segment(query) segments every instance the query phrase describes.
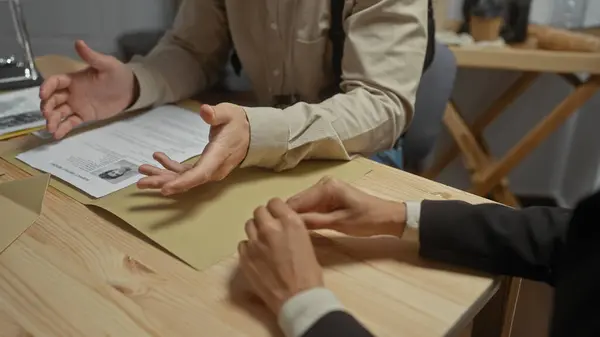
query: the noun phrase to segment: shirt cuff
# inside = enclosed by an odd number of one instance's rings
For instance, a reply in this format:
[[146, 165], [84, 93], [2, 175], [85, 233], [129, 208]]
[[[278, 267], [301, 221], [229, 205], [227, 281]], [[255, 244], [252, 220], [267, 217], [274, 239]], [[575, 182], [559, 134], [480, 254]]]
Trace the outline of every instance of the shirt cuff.
[[157, 91], [154, 85], [154, 80], [150, 71], [146, 68], [140, 63], [134, 62], [126, 65], [133, 71], [135, 77], [138, 82], [139, 86], [139, 95], [137, 99], [126, 111], [132, 111], [148, 107], [152, 105], [156, 102]]
[[301, 337], [316, 323], [323, 317], [329, 313], [335, 311], [340, 311], [344, 309], [341, 304], [330, 290], [323, 288], [315, 288], [299, 293], [290, 299], [283, 305], [278, 318], [279, 324], [286, 337]]
[[418, 229], [419, 227], [421, 211], [421, 202], [419, 201], [408, 201], [404, 203], [406, 204], [406, 205], [407, 227], [408, 227], [412, 229]]
[[256, 108], [244, 107], [250, 127], [250, 143], [247, 155], [240, 167], [246, 167], [255, 166], [269, 168], [275, 168], [282, 163], [284, 155], [287, 151], [288, 147], [289, 132], [288, 121], [285, 114], [280, 109], [264, 107]]

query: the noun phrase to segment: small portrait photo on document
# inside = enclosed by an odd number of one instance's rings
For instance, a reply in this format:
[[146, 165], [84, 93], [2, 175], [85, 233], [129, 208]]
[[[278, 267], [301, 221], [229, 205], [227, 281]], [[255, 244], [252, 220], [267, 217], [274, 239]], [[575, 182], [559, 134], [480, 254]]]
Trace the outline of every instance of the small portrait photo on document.
[[117, 184], [134, 176], [138, 175], [138, 167], [139, 166], [125, 160], [121, 160], [112, 164], [111, 164], [91, 173], [102, 179], [113, 184]]

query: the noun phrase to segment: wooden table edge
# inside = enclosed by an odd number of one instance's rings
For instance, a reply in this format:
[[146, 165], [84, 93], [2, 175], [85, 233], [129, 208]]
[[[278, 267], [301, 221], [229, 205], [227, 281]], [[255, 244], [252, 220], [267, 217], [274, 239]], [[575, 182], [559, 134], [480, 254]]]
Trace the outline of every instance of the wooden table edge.
[[489, 303], [493, 296], [497, 293], [501, 286], [503, 280], [503, 276], [492, 276], [490, 286], [469, 308], [455, 323], [446, 333], [445, 337], [454, 337], [459, 335], [476, 317], [483, 308]]

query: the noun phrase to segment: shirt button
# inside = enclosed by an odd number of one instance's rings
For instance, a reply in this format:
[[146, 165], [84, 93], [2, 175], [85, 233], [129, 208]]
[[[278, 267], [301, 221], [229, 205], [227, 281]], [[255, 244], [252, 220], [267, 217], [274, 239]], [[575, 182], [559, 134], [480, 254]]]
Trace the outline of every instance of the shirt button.
[[273, 22], [270, 24], [270, 28], [273, 30], [277, 30], [278, 28], [277, 24], [274, 22]]
[[280, 75], [280, 70], [278, 69], [276, 69], [273, 71], [273, 75], [277, 77], [278, 76]]

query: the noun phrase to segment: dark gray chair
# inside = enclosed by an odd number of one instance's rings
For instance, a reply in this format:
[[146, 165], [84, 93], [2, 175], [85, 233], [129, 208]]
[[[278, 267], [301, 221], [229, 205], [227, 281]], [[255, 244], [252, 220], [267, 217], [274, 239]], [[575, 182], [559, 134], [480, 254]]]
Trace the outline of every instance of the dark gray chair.
[[405, 169], [414, 172], [420, 172], [428, 156], [434, 147], [442, 128], [442, 121], [446, 106], [451, 96], [457, 71], [456, 58], [446, 45], [436, 43], [436, 51], [434, 59], [430, 67], [423, 75], [417, 93], [414, 119], [399, 145], [402, 149]]

